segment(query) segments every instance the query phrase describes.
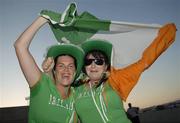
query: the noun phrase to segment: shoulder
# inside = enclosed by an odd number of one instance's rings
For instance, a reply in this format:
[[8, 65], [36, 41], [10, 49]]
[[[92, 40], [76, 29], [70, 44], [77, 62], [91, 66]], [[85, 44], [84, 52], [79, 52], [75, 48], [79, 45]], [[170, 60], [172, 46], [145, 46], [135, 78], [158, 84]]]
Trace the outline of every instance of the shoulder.
[[38, 87], [44, 84], [47, 84], [51, 82], [52, 83], [53, 82], [51, 78], [51, 77], [44, 73], [41, 73], [40, 79], [38, 80], [36, 84], [32, 87], [31, 86], [31, 90], [33, 90]]

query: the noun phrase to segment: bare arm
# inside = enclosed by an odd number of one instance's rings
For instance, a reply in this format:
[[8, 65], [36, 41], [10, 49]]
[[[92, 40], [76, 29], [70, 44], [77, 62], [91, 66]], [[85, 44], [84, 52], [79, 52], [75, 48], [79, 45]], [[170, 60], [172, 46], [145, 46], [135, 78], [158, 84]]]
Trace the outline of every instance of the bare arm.
[[41, 73], [41, 72], [35, 61], [33, 57], [29, 51], [29, 47], [32, 40], [37, 31], [46, 23], [49, 21], [42, 17], [38, 17], [25, 31], [21, 34], [14, 44], [14, 45], [16, 52], [17, 57], [19, 61], [20, 66], [25, 77], [30, 87], [31, 87], [36, 84], [39, 79], [40, 79]]

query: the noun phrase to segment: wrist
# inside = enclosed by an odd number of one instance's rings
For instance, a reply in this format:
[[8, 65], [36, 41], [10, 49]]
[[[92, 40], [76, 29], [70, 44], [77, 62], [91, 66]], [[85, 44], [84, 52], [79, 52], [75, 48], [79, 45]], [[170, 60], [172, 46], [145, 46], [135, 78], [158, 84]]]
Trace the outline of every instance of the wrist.
[[34, 21], [34, 23], [37, 27], [41, 27], [42, 26], [48, 22], [48, 20], [40, 16]]
[[41, 16], [39, 16], [38, 19], [40, 22], [44, 24], [48, 22], [48, 19], [45, 18]]

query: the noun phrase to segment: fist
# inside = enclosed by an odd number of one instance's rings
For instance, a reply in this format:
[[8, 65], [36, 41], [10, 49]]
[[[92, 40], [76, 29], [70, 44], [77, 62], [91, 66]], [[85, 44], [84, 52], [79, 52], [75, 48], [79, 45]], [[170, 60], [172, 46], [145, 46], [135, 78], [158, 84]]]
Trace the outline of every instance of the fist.
[[51, 72], [54, 66], [54, 59], [51, 57], [49, 57], [45, 59], [42, 64], [42, 68], [45, 73], [47, 73]]

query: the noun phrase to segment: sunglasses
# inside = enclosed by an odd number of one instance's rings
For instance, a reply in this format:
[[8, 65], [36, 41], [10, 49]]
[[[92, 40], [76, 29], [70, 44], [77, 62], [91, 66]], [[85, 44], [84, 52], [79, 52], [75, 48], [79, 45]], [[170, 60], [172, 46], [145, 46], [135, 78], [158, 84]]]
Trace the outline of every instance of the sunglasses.
[[93, 61], [96, 65], [103, 65], [104, 64], [104, 60], [102, 59], [86, 59], [85, 62], [85, 66], [91, 65]]

